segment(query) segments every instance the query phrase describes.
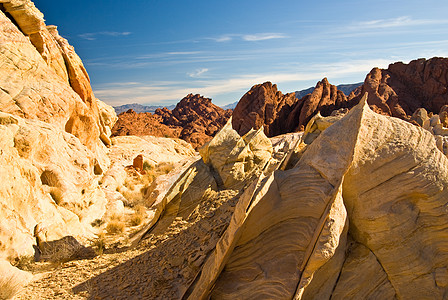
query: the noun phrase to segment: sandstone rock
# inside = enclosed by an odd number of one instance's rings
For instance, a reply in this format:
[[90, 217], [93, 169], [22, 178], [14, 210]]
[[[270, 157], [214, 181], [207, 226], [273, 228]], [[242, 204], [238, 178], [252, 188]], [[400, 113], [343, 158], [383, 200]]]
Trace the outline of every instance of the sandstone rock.
[[232, 124], [234, 129], [241, 135], [243, 135], [250, 131], [252, 128], [257, 129], [264, 127], [265, 134], [270, 137], [286, 132], [282, 123], [285, 121], [293, 106], [298, 101], [294, 93], [284, 95], [278, 90], [276, 85], [270, 82], [266, 82], [262, 84], [253, 86], [240, 100], [234, 110], [232, 116]]
[[[391, 64], [388, 69], [375, 68], [367, 75], [363, 85], [351, 93], [348, 97], [335, 86], [331, 85], [326, 78], [319, 82], [310, 94], [306, 95], [300, 99], [294, 99], [292, 94], [283, 95], [275, 86], [268, 82], [261, 85], [256, 85], [242, 97], [233, 114], [233, 126], [240, 134], [244, 134], [252, 128], [257, 129], [264, 125], [266, 135], [270, 137], [277, 135], [300, 130], [304, 130], [306, 125], [314, 115], [320, 112], [322, 116], [329, 116], [333, 110], [344, 108], [351, 108], [358, 103], [364, 94], [369, 93], [368, 102], [372, 110], [381, 114], [400, 118], [411, 122], [411, 116], [417, 109], [422, 108], [429, 112], [438, 113], [444, 105], [448, 104], [447, 82], [448, 58], [433, 58], [428, 60], [422, 59], [412, 61], [408, 64], [398, 63]], [[417, 121], [415, 116], [413, 120], [422, 126], [424, 121]]]
[[348, 101], [344, 93], [338, 90], [336, 86], [330, 84], [325, 77], [322, 81], [318, 82], [316, 86], [311, 93], [300, 99], [295, 98], [294, 93], [284, 95], [279, 91], [277, 91], [277, 87], [269, 82], [260, 85], [256, 85], [242, 97], [240, 101], [234, 110], [233, 116], [233, 127], [237, 130], [239, 134], [245, 134], [251, 128], [257, 129], [264, 125], [266, 135], [270, 137], [277, 135], [300, 130], [303, 131], [306, 125], [314, 115], [318, 112], [326, 116], [330, 115], [333, 110], [352, 107], [354, 103]]
[[[429, 199], [443, 199], [445, 191], [436, 187], [439, 181], [448, 179], [443, 156], [439, 151], [434, 151], [435, 145], [431, 135], [409, 124], [375, 115], [362, 103], [356, 109], [324, 131], [307, 149], [297, 167], [275, 175], [267, 186], [260, 188], [251, 201], [243, 203], [241, 198], [228, 230], [244, 229], [231, 243], [229, 235], [224, 234], [218, 243], [220, 247], [205, 263], [199, 279], [194, 282], [187, 295], [192, 298], [210, 295], [221, 298], [231, 298], [237, 294], [254, 297], [270, 295], [275, 298], [314, 298], [317, 294], [338, 299], [347, 297], [376, 298], [412, 297], [411, 293], [424, 297], [445, 292], [439, 288], [435, 288], [434, 277], [423, 275], [425, 267], [437, 274], [442, 274], [438, 266], [443, 257], [417, 258], [418, 249], [427, 247], [413, 232], [424, 230], [434, 238], [431, 243], [438, 243], [442, 238], [437, 229], [420, 229], [411, 225], [418, 211], [427, 205]], [[295, 208], [302, 198], [308, 209], [322, 205], [321, 201], [313, 202], [320, 194], [315, 190], [308, 197], [304, 182], [311, 174], [325, 174], [325, 178], [318, 175], [313, 180], [313, 189], [318, 188], [330, 202], [323, 201], [325, 214], [312, 217], [312, 210], [307, 211], [305, 217], [292, 218], [293, 207], [283, 208], [277, 204], [287, 205], [288, 197], [294, 198]], [[345, 190], [344, 202], [350, 222], [344, 223], [344, 217], [327, 223], [326, 218], [340, 210], [335, 208], [336, 202], [343, 210], [340, 194]], [[405, 161], [414, 166], [427, 162], [420, 172], [436, 172], [438, 180], [415, 176]], [[435, 188], [433, 196], [413, 198], [412, 193], [428, 184]], [[380, 183], [392, 179], [407, 185], [401, 189], [385, 190]], [[404, 151], [395, 152], [391, 136], [411, 144]], [[348, 226], [354, 230], [349, 233], [350, 240], [355, 239], [355, 246], [344, 243], [344, 227]], [[354, 249], [345, 258], [334, 260], [340, 247]], [[372, 170], [389, 173], [393, 167], [395, 177], [382, 178], [378, 173], [372, 177]], [[245, 225], [235, 227], [233, 222], [242, 213], [246, 215]], [[309, 243], [291, 242], [290, 238], [298, 235]], [[389, 155], [398, 158], [393, 165], [385, 164]], [[318, 271], [330, 263], [335, 270], [330, 268], [331, 273]], [[433, 217], [422, 217], [418, 222], [430, 224]], [[440, 162], [437, 172], [429, 164], [434, 160]], [[401, 199], [414, 199], [413, 205], [401, 204]], [[300, 175], [302, 185], [295, 185], [288, 182], [298, 180]], [[373, 209], [372, 204], [380, 198], [384, 200]], [[354, 135], [348, 134], [348, 128], [357, 128]], [[400, 242], [389, 238], [393, 231]], [[211, 273], [211, 266], [218, 266], [217, 272]], [[281, 240], [283, 236], [290, 242], [291, 247]], [[251, 204], [241, 212], [238, 207], [240, 203], [244, 207]], [[341, 185], [343, 175], [348, 168], [348, 174]], [[403, 257], [409, 257], [412, 264], [403, 261]], [[276, 241], [268, 244], [269, 234]], [[282, 222], [282, 210], [288, 219]], [[292, 230], [300, 230], [295, 234], [285, 233]], [[279, 253], [283, 255], [270, 257], [271, 253]], [[417, 155], [406, 156], [407, 150]], [[430, 206], [437, 211], [438, 203]], [[362, 192], [373, 188], [376, 190], [368, 193]], [[338, 134], [344, 135], [344, 139], [337, 139]], [[400, 255], [400, 260], [393, 259], [394, 255]], [[391, 128], [398, 126], [402, 129], [396, 131]], [[330, 183], [327, 192], [324, 182]], [[439, 286], [443, 286], [443, 279], [439, 279]], [[325, 234], [326, 223], [330, 232]], [[287, 268], [287, 266], [301, 266], [298, 268]], [[383, 149], [380, 157], [377, 149]], [[391, 210], [396, 213], [389, 218]], [[305, 213], [298, 208], [297, 213]], [[410, 282], [420, 282], [416, 286]], [[296, 263], [287, 262], [288, 258]], [[293, 227], [292, 220], [297, 220]], [[283, 267], [278, 267], [281, 260]], [[413, 134], [418, 137], [410, 139]], [[387, 237], [379, 232], [387, 233]], [[412, 235], [411, 241], [406, 240]]]
[[[425, 108], [428, 112], [438, 113], [443, 105], [448, 104], [447, 83], [448, 59], [435, 57], [428, 60], [424, 59], [413, 60], [408, 64], [399, 62], [389, 65], [388, 69], [382, 70], [375, 67], [367, 76], [361, 90], [361, 95], [368, 91], [369, 96], [368, 101], [374, 111], [407, 120], [418, 108]], [[358, 96], [353, 99], [359, 99], [361, 96]]]
[[411, 118], [411, 120], [413, 120], [417, 122], [418, 124], [419, 125], [423, 127], [423, 123], [428, 119], [428, 115], [426, 110], [423, 108], [418, 108], [413, 114]]
[[132, 110], [129, 110], [125, 112], [120, 114], [117, 121], [112, 129], [112, 136], [119, 136], [131, 135], [140, 136], [147, 136], [149, 135], [161, 137], [170, 137], [177, 138], [180, 136], [181, 128], [174, 126], [170, 126], [163, 124], [163, 119], [160, 115], [148, 113], [137, 113]]
[[[63, 238], [70, 235], [82, 242], [93, 236], [91, 222], [105, 214], [106, 197], [98, 184], [98, 176], [109, 167], [110, 163], [105, 145], [110, 135], [106, 128], [113, 126], [116, 116], [111, 108], [94, 98], [85, 69], [71, 46], [57, 34], [56, 27], [45, 25], [42, 15], [30, 0], [1, 0], [0, 5], [1, 38], [0, 53], [2, 64], [0, 80], [0, 99], [1, 161], [0, 174], [2, 185], [0, 189], [0, 201], [4, 204], [0, 210], [0, 254], [10, 260], [23, 255], [33, 255], [36, 244], [35, 228], [39, 229], [39, 241], [45, 243]], [[101, 116], [98, 107], [98, 102], [101, 107]]]
[[[107, 160], [99, 136], [107, 136], [107, 132], [101, 124], [96, 100], [91, 89], [89, 79], [81, 61], [67, 41], [59, 36], [55, 26], [45, 26], [42, 15], [30, 0], [2, 0], [2, 12], [0, 17], [2, 22], [2, 35], [1, 52], [3, 56], [2, 74], [0, 104], [2, 111], [31, 119], [36, 119], [55, 124], [78, 137], [84, 145], [88, 147], [98, 155], [98, 159], [106, 168]], [[15, 26], [14, 22], [19, 26], [20, 30]]]
[[[311, 94], [306, 96], [300, 100], [300, 102], [294, 110], [298, 114], [291, 114], [287, 120], [298, 117], [299, 121], [298, 126], [299, 130], [303, 130], [313, 115], [319, 112], [323, 115], [328, 116], [334, 110], [350, 106], [347, 102], [347, 98], [344, 93], [338, 90], [336, 86], [330, 84], [326, 77], [322, 81], [318, 82], [315, 88]], [[300, 113], [297, 112], [300, 108]]]
[[272, 150], [272, 145], [269, 139], [265, 135], [262, 127], [256, 131], [252, 130], [241, 137], [238, 134], [232, 127], [232, 120], [230, 119], [220, 132], [201, 150], [201, 155], [205, 163], [210, 165], [219, 175], [219, 181], [228, 189], [239, 185], [262, 169], [271, 158]]
[[141, 153], [134, 158], [132, 166], [138, 171], [141, 172], [143, 171], [143, 156]]
[[96, 98], [96, 102], [98, 106], [100, 120], [101, 130], [100, 138], [106, 146], [111, 146], [112, 141], [111, 143], [110, 137], [112, 134], [111, 129], [114, 125], [118, 119], [118, 118], [113, 107], [112, 107], [97, 99]]
[[[231, 193], [217, 181], [224, 176], [214, 174], [215, 166], [223, 166], [223, 160], [213, 160], [212, 149], [219, 153], [234, 150], [240, 141], [238, 135], [227, 127], [210, 142], [211, 148], [203, 156], [208, 165], [200, 161], [191, 166], [170, 189], [162, 203], [165, 211], [152, 226], [151, 235], [161, 242], [146, 255], [116, 269], [109, 275], [128, 282], [126, 272], [142, 272], [147, 278], [144, 283], [134, 283], [132, 288], [121, 290], [109, 282], [106, 275], [97, 277], [87, 284], [103, 287], [93, 291], [92, 297], [107, 297], [111, 293], [120, 297], [130, 296], [134, 288], [151, 298], [157, 293], [160, 297], [194, 299], [217, 298], [221, 299], [250, 298], [298, 299], [359, 298], [443, 298], [446, 291], [446, 265], [448, 257], [443, 250], [447, 226], [444, 206], [447, 192], [444, 188], [448, 181], [447, 159], [437, 148], [433, 135], [426, 130], [398, 119], [381, 116], [370, 109], [365, 98], [347, 114], [327, 127], [327, 121], [320, 124], [322, 131], [305, 149], [298, 163], [292, 168], [270, 172], [260, 163], [261, 172]], [[155, 277], [170, 281], [168, 285], [156, 283]], [[188, 259], [170, 259], [175, 256]], [[246, 138], [257, 135], [252, 132]]]
[[74, 136], [48, 123], [24, 119], [1, 112], [0, 117], [2, 121], [0, 126], [1, 136], [1, 152], [0, 175], [1, 179], [0, 198], [4, 205], [0, 210], [1, 219], [0, 226], [0, 240], [3, 250], [10, 259], [24, 255], [33, 255], [34, 251], [32, 246], [36, 243], [34, 232], [35, 227], [39, 222], [46, 230], [47, 240], [55, 240], [67, 235], [72, 235], [80, 239], [91, 236], [90, 229], [90, 222], [104, 214], [106, 200], [103, 193], [99, 187], [94, 172], [96, 160], [92, 152], [88, 149]]
[[24, 286], [31, 281], [33, 276], [29, 273], [19, 270], [13, 267], [9, 262], [0, 259], [0, 299], [10, 299]]
[[[173, 139], [149, 136], [118, 136], [112, 138], [112, 145], [110, 149], [109, 157], [111, 158], [112, 164], [103, 177], [101, 186], [110, 202], [114, 202], [119, 201], [127, 203], [133, 199], [128, 199], [123, 195], [127, 188], [125, 184], [131, 175], [125, 169], [128, 165], [133, 165], [134, 158], [141, 156], [141, 165], [142, 169], [145, 162], [154, 169], [159, 165], [166, 164], [172, 165], [174, 171], [179, 170], [183, 170], [184, 161], [188, 161], [196, 156], [197, 154], [190, 144], [180, 139]], [[168, 183], [172, 183], [174, 179], [169, 176], [161, 176], [155, 180], [152, 194], [146, 194], [144, 182], [137, 182], [133, 189], [138, 192], [141, 202], [147, 202], [148, 206], [151, 206], [159, 196], [159, 193], [165, 194], [169, 189]]]
[[192, 144], [195, 149], [197, 149], [212, 138], [224, 125], [231, 114], [230, 110], [225, 110], [213, 104], [209, 98], [205, 98], [199, 95], [189, 94], [179, 102], [172, 111], [166, 108], [156, 110], [154, 114], [148, 113], [135, 113], [132, 109], [119, 115], [119, 119], [112, 131], [114, 136], [123, 135], [149, 135], [169, 137], [178, 137], [183, 139]]

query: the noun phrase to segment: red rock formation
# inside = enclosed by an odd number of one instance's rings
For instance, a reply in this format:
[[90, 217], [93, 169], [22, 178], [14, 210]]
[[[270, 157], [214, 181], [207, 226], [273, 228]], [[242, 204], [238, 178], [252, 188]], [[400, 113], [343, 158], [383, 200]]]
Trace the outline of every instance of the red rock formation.
[[412, 61], [408, 64], [400, 62], [392, 64], [386, 70], [375, 68], [367, 75], [363, 85], [352, 92], [348, 97], [335, 86], [330, 84], [326, 78], [317, 84], [313, 92], [298, 100], [290, 94], [283, 95], [276, 87], [269, 82], [260, 85], [256, 85], [242, 97], [234, 111], [232, 125], [240, 134], [244, 134], [252, 128], [259, 128], [264, 125], [266, 136], [273, 136], [294, 131], [303, 130], [309, 120], [318, 112], [325, 116], [330, 115], [333, 110], [344, 108], [350, 108], [357, 104], [362, 96], [368, 92], [368, 103], [374, 112], [395, 117], [410, 121], [412, 114], [419, 108], [425, 108], [428, 112], [439, 113], [444, 105], [448, 105], [448, 58], [433, 58], [428, 60], [420, 59]]
[[[442, 106], [448, 104], [448, 95], [447, 91], [448, 79], [448, 58], [433, 58], [428, 60], [424, 59], [414, 60], [407, 64], [399, 62], [389, 65], [388, 69], [381, 69], [375, 68], [368, 74], [362, 87], [360, 95], [369, 92], [368, 103], [375, 112], [408, 120], [418, 108], [424, 108], [430, 112], [437, 113], [441, 110]], [[361, 97], [357, 96], [353, 98], [355, 102]]]
[[227, 121], [231, 114], [231, 110], [225, 110], [213, 104], [209, 98], [205, 98], [199, 95], [189, 94], [179, 102], [172, 111], [166, 108], [157, 109], [154, 114], [148, 113], [136, 113], [133, 111], [128, 111], [119, 115], [119, 119], [112, 131], [113, 135], [148, 135], [174, 137], [179, 137], [189, 142], [196, 148], [200, 147], [219, 131]]
[[131, 109], [118, 115], [118, 120], [112, 129], [112, 136], [129, 135], [136, 135], [140, 136], [145, 135], [149, 135], [167, 137], [179, 137], [181, 129], [176, 126], [168, 126], [163, 123], [163, 119], [160, 115], [148, 113], [137, 113]]
[[305, 96], [300, 100], [295, 97], [294, 93], [284, 95], [277, 89], [276, 85], [269, 82], [260, 85], [256, 85], [248, 92], [243, 96], [234, 110], [232, 118], [232, 122], [233, 128], [241, 134], [245, 134], [252, 128], [257, 129], [264, 125], [266, 135], [270, 137], [285, 133], [304, 129], [311, 117], [319, 111], [324, 115], [328, 115], [335, 109], [349, 106], [348, 100], [344, 93], [338, 90], [336, 86], [330, 84], [325, 77], [321, 82], [318, 82], [312, 93]]
[[173, 120], [178, 120], [178, 126], [183, 128], [179, 137], [191, 143], [196, 148], [208, 141], [223, 127], [232, 114], [231, 110], [225, 110], [213, 104], [209, 98], [205, 98], [197, 94], [195, 95], [189, 94], [178, 103], [172, 111], [172, 115], [164, 121], [165, 125]]
[[241, 136], [246, 133], [252, 128], [257, 129], [264, 125], [264, 130], [267, 136], [274, 136], [285, 132], [283, 121], [287, 118], [294, 105], [298, 100], [293, 92], [285, 95], [278, 91], [276, 85], [268, 82], [254, 86], [242, 97], [233, 111], [232, 120], [232, 125], [234, 129], [238, 131]]
[[300, 99], [293, 109], [292, 113], [288, 116], [287, 123], [290, 124], [296, 120], [298, 126], [294, 127], [294, 131], [299, 130], [303, 130], [310, 119], [318, 112], [325, 116], [330, 115], [333, 110], [348, 107], [350, 106], [346, 97], [342, 91], [338, 90], [336, 86], [330, 84], [326, 77], [322, 81], [318, 82], [312, 93], [307, 95]]

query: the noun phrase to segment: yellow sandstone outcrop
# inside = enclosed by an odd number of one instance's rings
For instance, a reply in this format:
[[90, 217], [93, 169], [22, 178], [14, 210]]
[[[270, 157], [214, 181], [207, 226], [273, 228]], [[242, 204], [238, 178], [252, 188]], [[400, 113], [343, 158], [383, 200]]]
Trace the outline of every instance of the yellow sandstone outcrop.
[[[446, 242], [448, 227], [446, 207], [448, 196], [446, 188], [448, 182], [447, 157], [437, 148], [434, 136], [426, 130], [401, 120], [376, 114], [370, 110], [364, 99], [345, 116], [324, 120], [316, 116], [307, 133], [319, 133], [308, 143], [302, 144], [298, 162], [290, 164], [274, 157], [251, 164], [244, 174], [253, 175], [233, 177], [244, 159], [227, 159], [239, 156], [238, 143], [242, 140], [226, 127], [202, 152], [203, 158], [192, 165], [171, 188], [160, 203], [160, 212], [149, 230], [151, 251], [77, 286], [75, 292], [93, 286], [91, 297], [133, 297], [135, 290], [149, 298], [222, 299], [391, 299], [399, 298], [442, 299], [448, 293]], [[251, 144], [251, 153], [270, 151], [262, 137], [260, 143], [254, 143], [257, 135], [252, 133], [252, 139], [246, 136], [245, 145]], [[298, 143], [291, 141], [283, 152], [285, 158]], [[146, 279], [137, 283], [129, 274], [139, 274]], [[117, 278], [117, 282], [111, 282], [109, 278]]]

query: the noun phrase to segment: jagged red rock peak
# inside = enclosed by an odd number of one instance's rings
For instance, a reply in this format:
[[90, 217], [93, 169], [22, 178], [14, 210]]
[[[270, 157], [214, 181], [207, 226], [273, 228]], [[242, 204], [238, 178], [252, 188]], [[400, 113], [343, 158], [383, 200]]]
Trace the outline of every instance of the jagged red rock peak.
[[336, 86], [329, 83], [328, 79], [324, 78], [322, 81], [318, 82], [312, 93], [305, 96], [298, 101], [292, 112], [288, 117], [288, 122], [291, 124], [294, 120], [298, 120], [295, 130], [304, 130], [305, 126], [314, 115], [319, 111], [324, 116], [330, 115], [333, 110], [343, 108], [351, 106], [350, 105], [346, 96], [342, 91], [338, 90]]
[[136, 113], [133, 111], [128, 111], [119, 115], [119, 119], [112, 131], [113, 135], [148, 135], [172, 137], [179, 137], [190, 143], [196, 148], [200, 147], [209, 140], [224, 126], [231, 114], [231, 110], [224, 110], [211, 102], [211, 99], [203, 97], [198, 94], [189, 94], [180, 101], [172, 111], [166, 108], [157, 109], [154, 114], [148, 113]]
[[409, 121], [413, 113], [419, 108], [424, 108], [429, 112], [438, 113], [444, 105], [448, 105], [448, 94], [447, 90], [448, 76], [448, 58], [433, 58], [428, 60], [420, 59], [412, 61], [408, 64], [400, 62], [389, 65], [388, 69], [373, 68], [366, 78], [362, 86], [354, 90], [348, 97], [335, 86], [330, 84], [326, 78], [319, 82], [311, 93], [300, 99], [294, 98], [292, 94], [283, 95], [276, 87], [269, 82], [255, 86], [241, 98], [233, 113], [233, 127], [241, 134], [248, 132], [252, 127], [257, 129], [264, 125], [266, 135], [270, 137], [285, 133], [303, 130], [311, 118], [319, 111], [324, 117], [330, 115], [332, 111], [342, 108], [350, 108], [357, 104], [362, 96], [368, 92], [368, 103], [372, 110], [381, 114], [400, 118]]
[[252, 128], [257, 129], [264, 125], [264, 130], [267, 136], [274, 136], [285, 132], [283, 121], [287, 118], [293, 107], [298, 100], [293, 93], [283, 95], [282, 92], [278, 91], [276, 85], [268, 82], [254, 86], [242, 97], [233, 111], [232, 120], [232, 126], [240, 135], [244, 135]]
[[[367, 76], [361, 89], [361, 95], [368, 91], [368, 102], [370, 106], [375, 112], [408, 120], [413, 113], [419, 108], [425, 108], [428, 112], [438, 113], [443, 105], [448, 104], [448, 95], [447, 91], [448, 77], [448, 59], [435, 57], [428, 60], [424, 59], [413, 60], [408, 65], [400, 62], [389, 65], [388, 69], [382, 69], [374, 68]], [[353, 99], [359, 99], [359, 95]]]
[[276, 85], [269, 82], [260, 85], [256, 85], [248, 92], [243, 96], [234, 110], [232, 118], [232, 123], [233, 127], [240, 134], [245, 134], [252, 128], [257, 129], [264, 125], [266, 135], [270, 137], [289, 132], [304, 130], [304, 128], [313, 115], [319, 111], [324, 115], [328, 115], [335, 109], [349, 106], [348, 100], [342, 91], [339, 91], [336, 86], [330, 84], [326, 77], [322, 81], [318, 82], [312, 93], [307, 95], [298, 100], [293, 93], [284, 95], [278, 90]]

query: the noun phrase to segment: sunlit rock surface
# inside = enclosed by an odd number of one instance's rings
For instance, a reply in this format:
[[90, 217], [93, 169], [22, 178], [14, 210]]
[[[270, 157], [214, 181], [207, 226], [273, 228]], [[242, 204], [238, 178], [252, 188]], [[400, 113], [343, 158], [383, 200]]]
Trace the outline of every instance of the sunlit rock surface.
[[[401, 120], [376, 114], [369, 107], [364, 99], [347, 114], [326, 118], [315, 118], [305, 134], [317, 133], [308, 143], [291, 139], [287, 147], [280, 147], [277, 139], [275, 149], [284, 149], [280, 159], [260, 160], [259, 164], [248, 164], [248, 171], [259, 170], [248, 177], [240, 177], [242, 184], [225, 185], [226, 177], [244, 160], [212, 160], [213, 153], [221, 153], [223, 158], [230, 157], [241, 138], [227, 127], [210, 142], [208, 151], [182, 175], [165, 196], [160, 207], [163, 211], [148, 231], [151, 240], [143, 238], [141, 246], [147, 241], [154, 245], [148, 253], [84, 283], [99, 287], [92, 290], [92, 296], [103, 297], [114, 295], [129, 297], [137, 290], [147, 297], [198, 299], [220, 299], [261, 298], [280, 299], [413, 298], [444, 298], [447, 289], [445, 243], [448, 227], [445, 208], [447, 201], [447, 159], [437, 147], [434, 136], [426, 130]], [[256, 144], [257, 135], [254, 131], [251, 138], [246, 137], [246, 145], [252, 144], [252, 152], [267, 148], [262, 137]], [[129, 281], [129, 274], [139, 272], [145, 279], [144, 283]], [[107, 282], [111, 277], [118, 278], [117, 283]], [[286, 156], [292, 161], [297, 160], [293, 165], [285, 161]], [[289, 156], [294, 147], [301, 149]], [[229, 164], [223, 173], [224, 161]]]

